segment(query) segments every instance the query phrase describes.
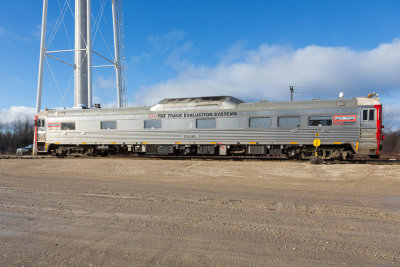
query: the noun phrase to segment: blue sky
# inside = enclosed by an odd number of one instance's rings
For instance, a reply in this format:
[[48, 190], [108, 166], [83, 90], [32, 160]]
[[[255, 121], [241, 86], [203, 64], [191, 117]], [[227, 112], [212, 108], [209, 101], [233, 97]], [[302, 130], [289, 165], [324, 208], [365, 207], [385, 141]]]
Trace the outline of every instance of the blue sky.
[[[237, 1], [233, 0], [171, 1], [167, 0], [151, 1], [124, 0], [124, 20], [127, 72], [128, 102], [132, 105], [150, 105], [165, 97], [179, 97], [207, 95], [234, 95], [247, 101], [266, 99], [273, 101], [287, 100], [289, 96], [288, 85], [296, 85], [295, 99], [336, 98], [339, 92], [343, 91], [347, 97], [363, 96], [372, 91], [379, 92], [382, 101], [396, 125], [400, 125], [399, 113], [400, 109], [400, 9], [400, 1]], [[0, 109], [2, 116], [11, 118], [17, 114], [29, 112], [35, 107], [42, 1], [21, 0], [3, 2], [0, 14], [0, 84], [1, 88]], [[72, 76], [71, 68], [49, 59], [49, 68], [46, 63], [42, 107], [71, 107], [73, 103], [73, 88], [68, 85]], [[112, 57], [112, 33], [110, 0], [93, 0], [93, 16], [97, 17], [104, 1], [104, 15], [100, 22], [101, 34], [96, 34], [94, 49], [108, 57]], [[94, 70], [94, 101], [110, 107], [116, 102], [113, 70], [109, 69], [99, 70]], [[73, 23], [71, 10], [67, 9], [63, 24], [48, 48], [52, 50], [73, 48]], [[48, 40], [60, 13], [59, 4], [64, 5], [66, 0], [49, 0]], [[72, 62], [72, 55], [66, 54], [62, 58]], [[69, 0], [72, 10], [75, 1]], [[95, 59], [95, 63], [101, 64], [101, 60]], [[56, 77], [57, 83], [53, 81], [52, 75]], [[106, 46], [102, 38], [109, 42]]]

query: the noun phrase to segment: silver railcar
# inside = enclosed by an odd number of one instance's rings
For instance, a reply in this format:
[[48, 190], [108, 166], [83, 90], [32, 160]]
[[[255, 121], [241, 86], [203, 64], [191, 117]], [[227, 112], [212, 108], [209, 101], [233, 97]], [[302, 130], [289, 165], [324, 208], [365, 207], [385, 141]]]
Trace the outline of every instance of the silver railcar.
[[377, 97], [371, 96], [348, 99], [320, 100], [285, 102], [263, 102], [247, 103], [230, 96], [185, 98], [165, 99], [150, 107], [136, 107], [113, 109], [96, 108], [92, 109], [59, 109], [41, 111], [35, 118], [35, 143], [40, 153], [51, 153], [58, 156], [76, 155], [80, 154], [91, 155], [106, 155], [110, 153], [137, 153], [171, 155], [237, 155], [284, 156], [296, 158], [311, 158], [315, 150], [315, 139], [320, 140], [319, 153], [325, 159], [346, 159], [358, 154], [378, 157], [381, 149], [382, 131], [382, 106]]

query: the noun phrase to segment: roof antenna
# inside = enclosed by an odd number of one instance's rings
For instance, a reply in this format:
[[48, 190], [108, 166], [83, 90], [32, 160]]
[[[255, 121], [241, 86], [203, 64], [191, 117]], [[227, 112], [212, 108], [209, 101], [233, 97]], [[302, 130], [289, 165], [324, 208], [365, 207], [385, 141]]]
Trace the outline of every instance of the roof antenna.
[[290, 87], [289, 85], [290, 93], [290, 97], [292, 103], [293, 101], [294, 87], [292, 84]]

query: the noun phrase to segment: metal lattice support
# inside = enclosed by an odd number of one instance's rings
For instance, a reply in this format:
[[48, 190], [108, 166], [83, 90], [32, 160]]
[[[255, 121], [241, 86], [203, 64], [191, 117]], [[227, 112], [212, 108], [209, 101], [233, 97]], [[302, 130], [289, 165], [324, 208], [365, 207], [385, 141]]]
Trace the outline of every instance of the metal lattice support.
[[120, 39], [120, 55], [121, 81], [121, 90], [122, 106], [127, 108], [128, 104], [127, 100], [126, 73], [126, 66], [125, 45], [125, 39], [123, 23], [123, 0], [118, 0], [119, 6], [118, 11], [119, 24], [118, 24]]
[[[103, 39], [109, 52], [111, 52], [99, 28], [100, 20], [103, 15], [103, 10], [107, 0], [102, 1], [101, 9], [96, 20], [93, 16], [95, 28], [97, 28], [92, 39], [92, 25], [91, 0], [66, 0], [62, 6], [59, 1], [60, 14], [52, 31], [49, 38], [48, 45], [50, 45], [58, 31], [63, 24], [65, 29], [64, 18], [69, 9], [75, 20], [75, 47], [67, 49], [50, 51], [46, 47], [46, 35], [48, 0], [43, 0], [43, 13], [42, 24], [41, 45], [39, 67], [36, 112], [40, 112], [41, 108], [41, 101], [43, 82], [43, 70], [46, 57], [52, 58], [57, 61], [72, 67], [74, 70], [74, 107], [81, 108], [92, 108], [92, 67], [115, 67], [116, 75], [118, 107], [127, 107], [126, 86], [126, 65], [123, 24], [123, 0], [112, 0], [112, 7], [114, 38], [114, 45], [115, 59], [109, 59], [92, 49], [92, 44], [98, 32]], [[55, 53], [74, 52], [74, 63], [67, 62], [56, 57]], [[92, 66], [92, 53], [109, 62], [110, 65]], [[71, 9], [70, 1], [75, 1], [75, 12]], [[70, 44], [67, 29], [66, 31], [68, 42]]]
[[125, 62], [124, 43], [124, 36], [122, 24], [123, 24], [122, 7], [122, 0], [112, 0], [113, 22], [114, 38], [115, 60], [116, 79], [117, 85], [117, 91], [118, 107], [127, 107], [126, 92]]

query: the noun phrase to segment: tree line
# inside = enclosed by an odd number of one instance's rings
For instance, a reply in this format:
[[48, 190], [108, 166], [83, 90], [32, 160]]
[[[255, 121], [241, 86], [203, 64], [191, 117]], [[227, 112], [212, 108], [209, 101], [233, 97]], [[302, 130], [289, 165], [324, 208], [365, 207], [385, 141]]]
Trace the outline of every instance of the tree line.
[[33, 120], [29, 118], [23, 119], [17, 119], [10, 123], [0, 123], [0, 154], [12, 154], [16, 153], [17, 148], [26, 146], [33, 143], [34, 133], [34, 124]]
[[382, 145], [383, 146], [382, 155], [399, 155], [400, 153], [400, 130], [395, 130], [397, 131], [389, 131], [384, 133], [385, 135], [385, 140], [383, 140]]
[[[23, 119], [18, 119], [10, 123], [0, 123], [0, 154], [14, 154], [17, 148], [21, 147], [26, 146], [33, 143], [34, 133], [34, 124], [33, 120], [29, 118]], [[390, 130], [385, 132], [385, 139], [382, 144], [383, 144], [383, 148], [382, 155], [400, 155], [400, 130]]]

